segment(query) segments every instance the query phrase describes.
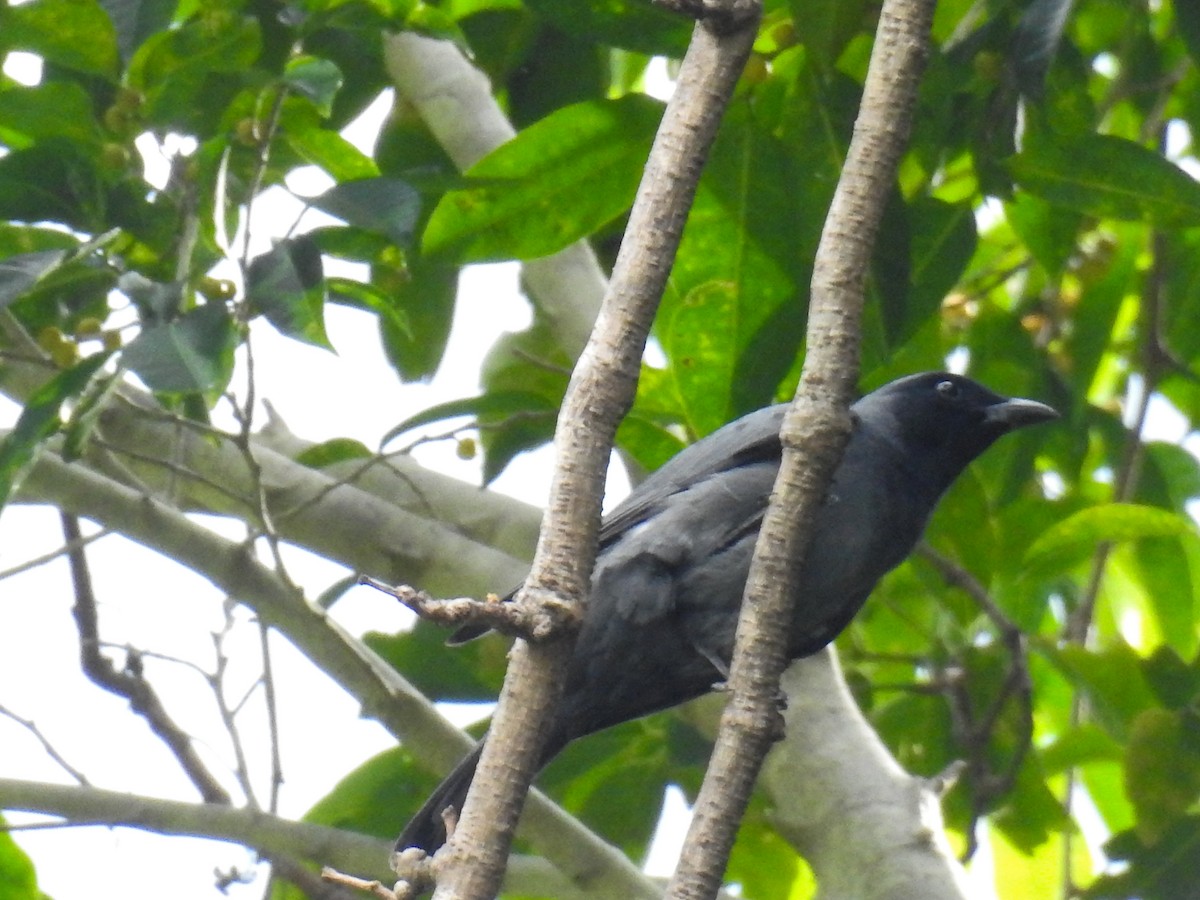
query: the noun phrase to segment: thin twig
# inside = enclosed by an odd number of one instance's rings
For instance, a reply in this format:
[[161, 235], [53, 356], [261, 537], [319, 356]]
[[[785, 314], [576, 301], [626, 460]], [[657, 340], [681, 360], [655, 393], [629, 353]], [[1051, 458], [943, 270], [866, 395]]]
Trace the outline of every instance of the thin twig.
[[108, 528], [101, 528], [100, 530], [90, 535], [81, 536], [78, 544], [69, 542], [51, 552], [42, 555], [5, 570], [0, 570], [0, 581], [13, 577], [54, 561], [76, 550], [84, 547], [112, 533]]
[[82, 771], [71, 765], [39, 728], [33, 720], [24, 718], [0, 704], [0, 716], [6, 717], [24, 728], [40, 743], [47, 755], [80, 784], [84, 786], [90, 786], [90, 782]]
[[[170, 717], [153, 687], [142, 674], [141, 657], [135, 653], [127, 656], [125, 668], [120, 671], [100, 651], [96, 602], [84, 550], [77, 546], [68, 554], [75, 596], [74, 614], [80, 637], [81, 666], [88, 677], [99, 686], [128, 700], [132, 709], [144, 718], [151, 729], [169, 748], [189, 779], [208, 803], [230, 804], [230, 796], [201, 761], [190, 738]], [[69, 544], [77, 545], [81, 537], [78, 521], [74, 516], [64, 513], [61, 517], [64, 534]]]

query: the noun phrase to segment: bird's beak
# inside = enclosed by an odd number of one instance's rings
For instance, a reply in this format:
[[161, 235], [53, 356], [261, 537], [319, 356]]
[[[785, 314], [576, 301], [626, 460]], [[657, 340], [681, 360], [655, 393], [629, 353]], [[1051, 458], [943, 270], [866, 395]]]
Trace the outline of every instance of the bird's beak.
[[1059, 418], [1060, 414], [1053, 408], [1045, 404], [1032, 400], [1020, 398], [1012, 398], [988, 407], [985, 416], [985, 423], [999, 425], [1007, 430], [1011, 430]]

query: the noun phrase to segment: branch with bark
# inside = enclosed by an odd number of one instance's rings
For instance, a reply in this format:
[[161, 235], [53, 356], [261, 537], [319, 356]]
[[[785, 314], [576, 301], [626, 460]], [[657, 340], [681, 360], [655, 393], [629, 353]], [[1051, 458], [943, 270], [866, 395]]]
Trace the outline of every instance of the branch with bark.
[[759, 769], [770, 745], [781, 736], [778, 722], [779, 682], [786, 663], [790, 586], [799, 576], [817, 510], [849, 435], [848, 409], [856, 385], [864, 286], [874, 239], [910, 128], [919, 81], [928, 53], [932, 0], [893, 0], [884, 4], [854, 134], [821, 238], [814, 267], [803, 375], [782, 430], [783, 459], [750, 569], [729, 679], [730, 695], [682, 857], [666, 894], [673, 898], [706, 898], [715, 895]]
[[[617, 426], [633, 399], [645, 343], [707, 152], [753, 40], [757, 15], [751, 15], [730, 32], [726, 21], [714, 28], [707, 20], [699, 23], [653, 146], [598, 321], [575, 369], [561, 410], [555, 440], [558, 459], [547, 511], [530, 575], [514, 603], [583, 604], [595, 556], [604, 476]], [[536, 771], [541, 739], [554, 712], [573, 635], [539, 644], [517, 643], [477, 773], [453, 835], [436, 857], [437, 898], [495, 896], [525, 793]]]

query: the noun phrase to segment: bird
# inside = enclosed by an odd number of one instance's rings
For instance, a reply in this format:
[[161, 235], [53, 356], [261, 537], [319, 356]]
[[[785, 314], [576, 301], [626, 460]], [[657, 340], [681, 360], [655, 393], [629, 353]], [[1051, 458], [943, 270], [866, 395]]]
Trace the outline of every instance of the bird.
[[[787, 403], [755, 410], [683, 449], [639, 485], [602, 520], [589, 598], [568, 666], [563, 692], [540, 758], [539, 769], [575, 739], [707, 694], [727, 676], [739, 611], [754, 547], [781, 461], [780, 431]], [[796, 586], [787, 647], [790, 660], [814, 654], [834, 639], [858, 612], [879, 580], [911, 554], [940, 498], [967, 466], [996, 440], [1012, 430], [1058, 418], [1057, 410], [1038, 401], [1002, 396], [962, 375], [927, 371], [897, 379], [862, 397], [849, 408], [853, 430], [816, 517], [813, 536]], [[396, 852], [415, 846], [433, 854], [446, 840], [443, 811], [461, 809], [482, 749], [482, 741], [443, 781], [398, 836]], [[479, 636], [485, 629], [466, 625], [450, 638], [452, 645]]]

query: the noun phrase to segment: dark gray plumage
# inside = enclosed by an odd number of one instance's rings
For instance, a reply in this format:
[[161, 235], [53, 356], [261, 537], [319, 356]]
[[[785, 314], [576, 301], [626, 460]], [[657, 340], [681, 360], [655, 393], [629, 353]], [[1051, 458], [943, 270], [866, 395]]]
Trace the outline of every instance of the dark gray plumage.
[[[640, 485], [603, 520], [590, 600], [569, 668], [559, 714], [544, 749], [543, 766], [574, 738], [696, 698], [722, 679], [731, 656], [735, 629], [750, 561], [781, 458], [780, 431], [785, 405], [755, 411], [681, 451]], [[789, 647], [792, 659], [812, 654], [832, 640], [856, 614], [879, 579], [910, 554], [939, 498], [970, 462], [1007, 431], [1057, 417], [1056, 411], [1035, 401], [1003, 398], [965, 377], [935, 371], [899, 379], [860, 399], [852, 408], [853, 432], [817, 520], [816, 530], [796, 595]], [[460, 809], [478, 762], [478, 748], [452, 772], [403, 831], [395, 846], [436, 850], [445, 839], [440, 813], [449, 805]], [[463, 629], [454, 639], [467, 640], [479, 632]]]

